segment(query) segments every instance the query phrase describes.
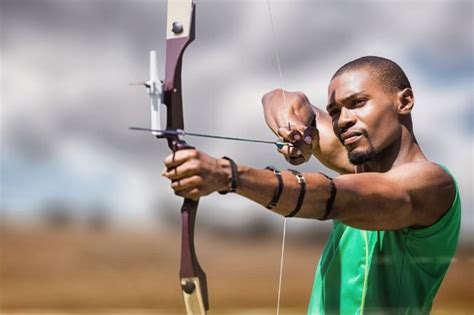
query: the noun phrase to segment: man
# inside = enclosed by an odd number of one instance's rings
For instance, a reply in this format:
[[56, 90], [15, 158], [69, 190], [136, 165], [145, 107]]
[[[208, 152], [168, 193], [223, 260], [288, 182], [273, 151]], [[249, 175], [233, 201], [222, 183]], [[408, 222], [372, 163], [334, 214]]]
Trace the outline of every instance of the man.
[[291, 143], [280, 150], [291, 164], [301, 164], [313, 155], [326, 166], [343, 175], [331, 179], [322, 174], [256, 169], [243, 165], [236, 165], [229, 159], [216, 159], [196, 150], [180, 151], [166, 158], [163, 174], [172, 181], [172, 187], [178, 195], [195, 199], [213, 192], [233, 191], [262, 205], [281, 215], [313, 219], [333, 219], [333, 229], [318, 265], [308, 311], [309, 314], [332, 313], [429, 313], [434, 298], [456, 249], [460, 224], [460, 200], [455, 181], [445, 168], [428, 160], [423, 153], [414, 136], [411, 114], [414, 104], [414, 96], [409, 82], [403, 70], [394, 62], [380, 57], [363, 57], [345, 64], [335, 74], [329, 83], [327, 113], [311, 105], [303, 93], [275, 90], [262, 97], [267, 124], [282, 140]]

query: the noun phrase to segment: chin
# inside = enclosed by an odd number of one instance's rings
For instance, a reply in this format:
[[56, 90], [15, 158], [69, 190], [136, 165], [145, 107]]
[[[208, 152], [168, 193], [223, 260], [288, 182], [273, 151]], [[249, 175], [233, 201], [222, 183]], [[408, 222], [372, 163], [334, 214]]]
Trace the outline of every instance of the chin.
[[351, 164], [356, 165], [360, 165], [365, 163], [371, 160], [375, 157], [376, 153], [372, 148], [364, 149], [356, 149], [356, 148], [348, 152], [348, 158]]

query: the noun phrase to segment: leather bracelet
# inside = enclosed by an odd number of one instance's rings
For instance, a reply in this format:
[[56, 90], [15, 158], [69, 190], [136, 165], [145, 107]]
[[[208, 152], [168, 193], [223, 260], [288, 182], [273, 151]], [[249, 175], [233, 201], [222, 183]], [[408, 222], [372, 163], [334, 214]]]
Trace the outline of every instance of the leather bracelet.
[[329, 183], [331, 187], [330, 197], [328, 198], [326, 206], [325, 213], [322, 218], [317, 219], [323, 221], [329, 219], [331, 214], [334, 201], [336, 196], [337, 190], [337, 189], [333, 180], [334, 179], [322, 173], [319, 173], [322, 175], [326, 177], [329, 181]]
[[283, 182], [281, 174], [279, 170], [272, 166], [267, 166], [265, 169], [271, 170], [274, 174], [277, 179], [278, 183], [273, 195], [273, 196], [270, 202], [266, 207], [266, 208], [271, 209], [275, 208], [277, 205], [283, 191]]
[[225, 156], [224, 156], [221, 158], [228, 160], [230, 164], [231, 172], [231, 177], [230, 186], [227, 190], [217, 192], [220, 194], [226, 194], [229, 192], [236, 192], [237, 187], [238, 183], [238, 171], [236, 163], [230, 158]]
[[295, 175], [298, 182], [300, 186], [300, 193], [298, 199], [297, 204], [295, 208], [292, 212], [285, 216], [286, 217], [292, 217], [296, 215], [299, 211], [300, 210], [303, 203], [306, 191], [306, 186], [305, 179], [302, 174], [298, 171], [290, 169], [287, 170], [289, 171]]

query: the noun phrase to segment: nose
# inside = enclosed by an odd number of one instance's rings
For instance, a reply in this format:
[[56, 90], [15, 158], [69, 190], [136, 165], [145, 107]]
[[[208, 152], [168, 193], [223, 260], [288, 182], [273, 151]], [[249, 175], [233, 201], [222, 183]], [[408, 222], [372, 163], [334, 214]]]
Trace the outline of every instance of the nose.
[[345, 107], [342, 107], [337, 121], [337, 125], [339, 129], [343, 131], [346, 130], [355, 124], [356, 120], [355, 117], [351, 111]]

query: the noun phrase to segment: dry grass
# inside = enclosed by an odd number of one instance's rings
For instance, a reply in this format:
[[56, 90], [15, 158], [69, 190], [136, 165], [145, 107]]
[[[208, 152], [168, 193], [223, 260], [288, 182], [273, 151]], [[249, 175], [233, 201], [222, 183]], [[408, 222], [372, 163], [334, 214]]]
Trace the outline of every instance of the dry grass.
[[[4, 313], [69, 314], [184, 314], [177, 274], [179, 263], [179, 234], [161, 231], [156, 233], [146, 232], [120, 231], [90, 232], [78, 229], [47, 229], [36, 227], [3, 227], [1, 231], [0, 308]], [[279, 238], [249, 242], [198, 234], [196, 238], [200, 261], [207, 273], [210, 294], [211, 314], [275, 314], [281, 242]], [[316, 263], [322, 248], [323, 243], [298, 245], [290, 240], [285, 257], [282, 302], [282, 314], [304, 314], [308, 301]], [[460, 249], [435, 302], [434, 314], [474, 313], [472, 278], [473, 262], [471, 249]]]

